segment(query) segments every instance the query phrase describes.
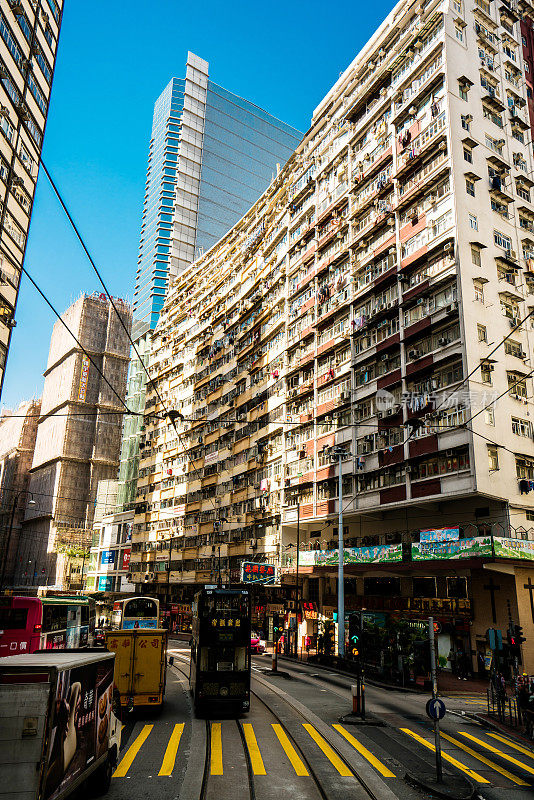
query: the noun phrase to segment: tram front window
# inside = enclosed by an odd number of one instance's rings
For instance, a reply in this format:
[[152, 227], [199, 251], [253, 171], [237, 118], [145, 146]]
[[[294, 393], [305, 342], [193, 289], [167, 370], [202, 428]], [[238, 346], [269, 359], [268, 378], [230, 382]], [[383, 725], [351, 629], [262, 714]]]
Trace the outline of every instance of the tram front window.
[[231, 648], [212, 646], [212, 647], [200, 647], [200, 670], [207, 672], [240, 671], [246, 671], [248, 668], [248, 647], [231, 647]]
[[240, 595], [224, 596], [211, 595], [204, 598], [202, 609], [202, 617], [211, 617], [215, 616], [222, 617], [248, 617], [248, 600], [247, 596]]

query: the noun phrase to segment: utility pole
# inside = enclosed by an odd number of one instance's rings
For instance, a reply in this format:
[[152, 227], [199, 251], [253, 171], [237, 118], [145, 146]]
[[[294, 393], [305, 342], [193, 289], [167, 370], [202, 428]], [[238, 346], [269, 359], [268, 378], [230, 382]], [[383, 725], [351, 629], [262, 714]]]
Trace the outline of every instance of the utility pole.
[[343, 525], [343, 506], [342, 483], [343, 479], [342, 472], [342, 461], [343, 457], [346, 453], [344, 448], [339, 446], [332, 447], [332, 454], [338, 457], [338, 606], [337, 610], [338, 624], [338, 657], [343, 658], [345, 654], [345, 619], [344, 586], [344, 548]]
[[296, 594], [295, 613], [296, 617], [295, 634], [295, 645], [294, 652], [295, 658], [298, 658], [298, 627], [299, 599], [299, 561], [300, 539], [300, 503], [297, 501], [297, 522], [296, 567]]
[[[436, 701], [438, 692], [437, 683], [437, 676], [435, 652], [434, 639], [434, 622], [433, 617], [429, 617], [428, 623], [429, 627], [430, 662], [431, 668], [432, 692], [432, 699]], [[434, 727], [436, 766], [437, 783], [442, 783], [443, 779], [440, 732], [439, 719], [436, 715], [433, 719]]]

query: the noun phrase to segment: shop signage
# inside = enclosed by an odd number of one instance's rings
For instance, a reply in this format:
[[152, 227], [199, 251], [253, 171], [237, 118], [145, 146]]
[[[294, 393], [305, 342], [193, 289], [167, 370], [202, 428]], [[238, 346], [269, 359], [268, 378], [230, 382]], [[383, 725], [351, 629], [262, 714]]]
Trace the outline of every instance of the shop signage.
[[253, 562], [242, 562], [241, 567], [241, 582], [248, 583], [274, 584], [277, 579], [277, 570], [275, 566], [270, 564], [260, 564]]
[[492, 555], [492, 549], [491, 536], [463, 539], [456, 541], [444, 541], [416, 542], [411, 544], [412, 561], [433, 560], [445, 560], [452, 559], [473, 558]]
[[101, 554], [101, 565], [113, 565], [115, 562], [115, 552], [117, 551], [111, 550], [103, 550]]
[[177, 506], [175, 506], [174, 511], [175, 515], [185, 515], [186, 506], [185, 504], [181, 504]]
[[[402, 561], [402, 544], [393, 544], [391, 545], [380, 545], [365, 547], [356, 547], [344, 548], [343, 564], [375, 563], [389, 563]], [[321, 550], [301, 551], [299, 554], [299, 564], [303, 566], [324, 566], [335, 565], [339, 563], [339, 558], [338, 549], [333, 550]]]
[[131, 548], [123, 550], [122, 555], [121, 569], [126, 570], [129, 568], [131, 552]]
[[307, 619], [314, 620], [318, 618], [318, 614], [316, 604], [312, 602], [306, 601], [302, 603], [302, 609], [304, 614], [304, 618]]
[[166, 562], [168, 559], [168, 553], [166, 552], [164, 553], [157, 553], [155, 558], [156, 562]]
[[513, 558], [525, 560], [534, 560], [534, 541], [520, 539], [501, 537], [493, 537], [495, 557]]
[[111, 591], [113, 584], [113, 578], [110, 576], [99, 576], [98, 581], [98, 591]]
[[280, 614], [285, 612], [285, 608], [284, 604], [280, 603], [269, 603], [266, 607], [266, 615]]
[[429, 529], [420, 532], [420, 542], [438, 542], [459, 540], [459, 528], [443, 528], [441, 529]]
[[205, 465], [211, 464], [217, 461], [218, 457], [218, 450], [205, 455], [204, 462]]

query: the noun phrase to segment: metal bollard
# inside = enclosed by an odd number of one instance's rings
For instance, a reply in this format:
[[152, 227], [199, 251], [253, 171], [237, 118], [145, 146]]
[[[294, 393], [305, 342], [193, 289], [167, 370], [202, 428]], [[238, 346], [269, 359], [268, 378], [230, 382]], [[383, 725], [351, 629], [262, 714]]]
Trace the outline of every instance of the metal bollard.
[[358, 688], [356, 684], [351, 685], [352, 703], [352, 714], [359, 714], [359, 705]]

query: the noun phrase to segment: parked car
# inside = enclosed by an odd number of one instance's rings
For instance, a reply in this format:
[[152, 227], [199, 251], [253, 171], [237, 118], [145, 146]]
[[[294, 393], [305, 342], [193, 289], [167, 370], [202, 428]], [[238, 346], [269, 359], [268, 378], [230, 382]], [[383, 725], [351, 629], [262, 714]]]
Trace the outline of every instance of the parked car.
[[251, 643], [250, 652], [253, 654], [263, 654], [265, 651], [265, 641], [261, 640], [258, 634], [252, 632], [251, 637]]

